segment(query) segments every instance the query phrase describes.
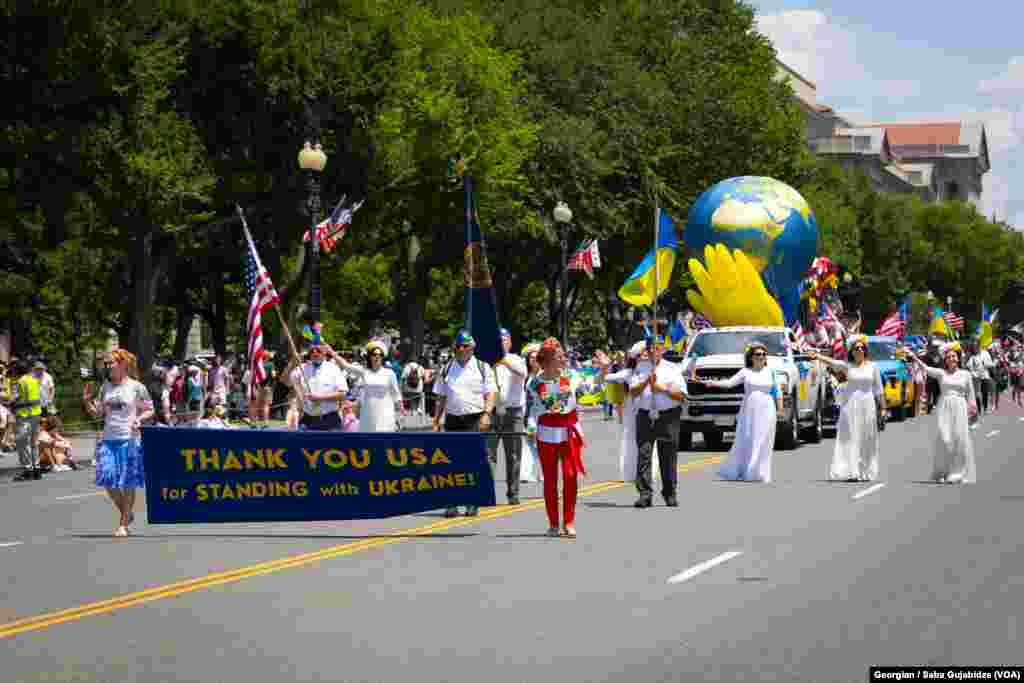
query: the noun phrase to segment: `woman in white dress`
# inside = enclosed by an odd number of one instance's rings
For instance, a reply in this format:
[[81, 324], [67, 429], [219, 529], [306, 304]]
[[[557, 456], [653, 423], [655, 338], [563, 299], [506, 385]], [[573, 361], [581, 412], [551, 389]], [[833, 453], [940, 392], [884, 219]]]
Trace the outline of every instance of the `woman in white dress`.
[[879, 411], [886, 409], [881, 373], [876, 365], [868, 359], [868, 336], [860, 334], [848, 339], [849, 362], [834, 360], [812, 351], [808, 354], [810, 358], [820, 360], [829, 367], [842, 371], [847, 376], [847, 383], [842, 395], [834, 454], [829, 471], [829, 478], [834, 481], [872, 481], [877, 478], [879, 467]]
[[745, 367], [727, 380], [705, 380], [691, 376], [690, 381], [721, 389], [730, 388], [743, 384], [745, 395], [737, 420], [735, 438], [727, 459], [720, 469], [720, 476], [725, 480], [771, 482], [771, 460], [774, 444], [777, 418], [783, 415], [783, 400], [775, 381], [773, 373], [767, 366], [767, 347], [759, 342], [754, 342], [745, 348]]
[[328, 346], [328, 354], [342, 369], [357, 374], [361, 380], [359, 391], [359, 432], [393, 432], [398, 430], [397, 416], [402, 410], [402, 395], [396, 375], [391, 369], [384, 366], [384, 360], [387, 356], [387, 347], [381, 340], [372, 340], [367, 344], [368, 368], [363, 368], [348, 362]]
[[[525, 448], [523, 453], [529, 453], [530, 457], [521, 458], [520, 473], [520, 482], [535, 483], [542, 480], [542, 473], [536, 441], [524, 436]], [[522, 353], [526, 360], [528, 371], [524, 386], [528, 386], [531, 380], [541, 372], [541, 368], [537, 360], [537, 355], [541, 346], [538, 341], [525, 346]], [[531, 397], [527, 391], [527, 402], [525, 414], [528, 415], [531, 407], [529, 403]]]
[[969, 422], [971, 417], [977, 415], [977, 406], [972, 373], [960, 369], [961, 351], [959, 342], [949, 342], [939, 348], [945, 365], [943, 369], [927, 367], [915, 354], [907, 352], [914, 362], [925, 367], [927, 374], [938, 381], [940, 396], [936, 406], [937, 428], [934, 444], [935, 452], [931, 479], [940, 483], [973, 483], [977, 480], [972, 441], [970, 437]]
[[[622, 411], [622, 422], [623, 426], [619, 455], [620, 477], [623, 482], [635, 482], [638, 468], [638, 449], [636, 437], [636, 404], [627, 390]], [[639, 341], [630, 348], [626, 367], [622, 370], [606, 375], [604, 381], [608, 383], [624, 384], [628, 386], [634, 375], [650, 373], [651, 367], [645, 341]], [[652, 475], [658, 478], [660, 470], [657, 455], [657, 446], [655, 443], [652, 454]]]

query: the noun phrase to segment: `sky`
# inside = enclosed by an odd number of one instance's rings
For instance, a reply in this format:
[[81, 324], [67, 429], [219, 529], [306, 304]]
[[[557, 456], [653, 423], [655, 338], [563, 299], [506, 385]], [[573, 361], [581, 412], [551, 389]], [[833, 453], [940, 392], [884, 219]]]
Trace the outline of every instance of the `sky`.
[[853, 123], [920, 121], [982, 121], [985, 125], [992, 169], [983, 178], [982, 212], [1024, 231], [1024, 41], [1020, 40], [1024, 16], [1023, 0], [979, 0], [963, 3], [910, 0], [746, 0], [756, 10], [758, 30], [773, 42], [780, 60], [817, 85], [817, 103], [828, 105]]

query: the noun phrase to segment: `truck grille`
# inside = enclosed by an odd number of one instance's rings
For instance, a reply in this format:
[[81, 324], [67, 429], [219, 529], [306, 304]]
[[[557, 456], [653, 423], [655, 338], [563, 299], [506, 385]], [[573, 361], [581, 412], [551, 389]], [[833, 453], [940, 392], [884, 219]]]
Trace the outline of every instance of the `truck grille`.
[[689, 407], [688, 414], [695, 417], [703, 415], [737, 415], [740, 409], [740, 404], [734, 405], [692, 405]]
[[[688, 385], [688, 389], [691, 396], [715, 395], [719, 396], [728, 395], [738, 395], [742, 396], [744, 393], [744, 388], [742, 384], [730, 389], [722, 389], [704, 386], [692, 383]], [[731, 378], [739, 369], [721, 368], [705, 368], [696, 370], [696, 373], [699, 378], [719, 381]]]

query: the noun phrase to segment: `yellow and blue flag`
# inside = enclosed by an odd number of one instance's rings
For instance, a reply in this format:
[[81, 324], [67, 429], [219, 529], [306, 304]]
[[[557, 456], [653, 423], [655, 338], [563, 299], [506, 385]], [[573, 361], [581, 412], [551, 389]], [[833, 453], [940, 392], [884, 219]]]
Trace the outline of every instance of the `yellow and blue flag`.
[[670, 330], [670, 335], [671, 343], [669, 346], [677, 351], [682, 352], [685, 347], [685, 343], [687, 335], [685, 328], [681, 320], [677, 318], [673, 323]]
[[992, 344], [994, 335], [993, 326], [993, 316], [983, 301], [982, 306], [981, 320], [979, 324], [977, 334], [979, 346], [985, 348]]
[[[621, 299], [634, 306], [653, 304], [656, 297], [667, 289], [671, 280], [671, 275], [676, 259], [678, 240], [673, 219], [665, 212], [658, 209], [658, 239], [655, 248], [650, 251], [642, 262], [620, 288], [618, 293]], [[656, 258], [659, 277], [655, 293], [655, 277], [656, 273], [655, 260]]]
[[954, 334], [945, 317], [942, 307], [936, 307], [933, 312], [932, 320], [928, 331], [930, 335], [941, 335], [953, 340]]

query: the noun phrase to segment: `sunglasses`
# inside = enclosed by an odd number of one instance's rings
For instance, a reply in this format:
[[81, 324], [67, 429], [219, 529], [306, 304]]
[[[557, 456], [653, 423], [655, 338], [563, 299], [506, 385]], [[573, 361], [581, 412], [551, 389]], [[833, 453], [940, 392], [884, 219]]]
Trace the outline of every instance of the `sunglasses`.
[[471, 348], [471, 344], [456, 344], [455, 347], [457, 349], [464, 349]]
[[768, 353], [761, 351], [757, 351], [759, 352], [755, 352], [751, 355], [754, 357], [766, 357]]
[[369, 355], [370, 357], [377, 356], [383, 357], [384, 353], [378, 350], [379, 351], [372, 351]]

